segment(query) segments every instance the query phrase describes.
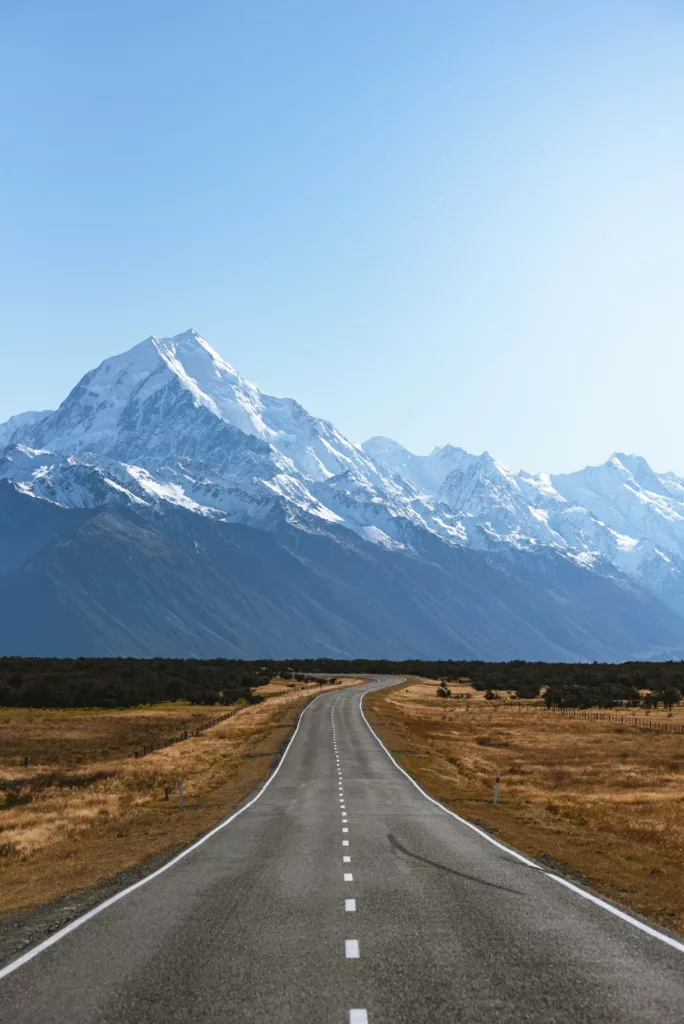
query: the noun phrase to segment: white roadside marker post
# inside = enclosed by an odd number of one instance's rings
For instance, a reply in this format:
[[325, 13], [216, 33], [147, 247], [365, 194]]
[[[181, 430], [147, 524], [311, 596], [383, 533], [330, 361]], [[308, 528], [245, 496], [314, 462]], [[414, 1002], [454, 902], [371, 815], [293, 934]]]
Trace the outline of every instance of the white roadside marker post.
[[495, 778], [495, 783], [493, 800], [493, 804], [497, 806], [498, 800], [499, 789], [500, 781], [500, 772], [497, 770]]
[[178, 781], [179, 803], [179, 808], [183, 810], [183, 780], [182, 775], [178, 777]]

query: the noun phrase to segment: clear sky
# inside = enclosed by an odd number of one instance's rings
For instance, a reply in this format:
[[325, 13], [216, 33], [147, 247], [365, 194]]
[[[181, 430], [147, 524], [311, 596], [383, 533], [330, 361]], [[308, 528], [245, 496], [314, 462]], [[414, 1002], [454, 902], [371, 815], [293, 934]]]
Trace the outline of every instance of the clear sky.
[[644, 454], [656, 469], [684, 472], [681, 418], [684, 366], [684, 8], [681, 0], [343, 0], [115, 0], [0, 0], [0, 309], [0, 420], [25, 409], [55, 407], [86, 369], [151, 334], [170, 335], [195, 326], [238, 370], [269, 393], [291, 395], [357, 440], [385, 433], [421, 454], [444, 442], [490, 452], [516, 469], [563, 471], [602, 461], [615, 449]]

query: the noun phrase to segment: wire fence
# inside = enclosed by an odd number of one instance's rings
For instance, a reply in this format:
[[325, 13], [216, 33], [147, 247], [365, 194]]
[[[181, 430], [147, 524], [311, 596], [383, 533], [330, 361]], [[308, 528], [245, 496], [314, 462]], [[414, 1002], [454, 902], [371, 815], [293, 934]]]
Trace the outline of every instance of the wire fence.
[[477, 704], [459, 708], [463, 711], [490, 711], [498, 708], [505, 709], [513, 708], [519, 711], [546, 711], [566, 717], [588, 720], [605, 721], [616, 724], [656, 731], [684, 734], [684, 723], [674, 723], [658, 722], [644, 716], [633, 716], [604, 712], [598, 712], [554, 706], [548, 707], [542, 702], [526, 703], [512, 701], [497, 701], [490, 704]]
[[136, 750], [131, 756], [135, 758], [143, 757], [156, 751], [161, 750], [199, 735], [208, 729], [214, 727], [222, 722], [235, 716], [243, 708], [236, 708], [213, 719], [207, 721], [198, 726], [194, 729], [183, 731], [177, 735], [148, 745], [144, 745], [141, 750]]
[[566, 717], [577, 718], [588, 720], [608, 721], [612, 723], [659, 731], [684, 734], [684, 724], [658, 722], [648, 718], [607, 713], [586, 711], [570, 708], [552, 707], [548, 709], [553, 713]]

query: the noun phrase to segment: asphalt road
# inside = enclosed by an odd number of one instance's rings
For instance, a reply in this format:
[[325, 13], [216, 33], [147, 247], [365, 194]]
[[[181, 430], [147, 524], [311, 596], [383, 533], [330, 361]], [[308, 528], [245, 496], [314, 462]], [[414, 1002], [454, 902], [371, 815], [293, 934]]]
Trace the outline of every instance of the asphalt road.
[[275, 777], [255, 803], [197, 848], [0, 979], [0, 1018], [13, 1024], [169, 1024], [173, 1022], [305, 1022], [391, 1024], [433, 1022], [575, 1024], [681, 1024], [684, 1019], [684, 953], [571, 890], [508, 851], [493, 844], [427, 799], [395, 765], [364, 721], [359, 706], [360, 694], [378, 683], [320, 696], [301, 717], [299, 728]]

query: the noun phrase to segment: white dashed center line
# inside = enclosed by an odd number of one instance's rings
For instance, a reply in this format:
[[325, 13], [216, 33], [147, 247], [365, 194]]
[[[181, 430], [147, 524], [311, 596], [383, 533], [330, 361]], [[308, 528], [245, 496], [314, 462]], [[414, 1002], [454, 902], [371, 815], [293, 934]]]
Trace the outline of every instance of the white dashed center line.
[[[343, 793], [343, 778], [340, 765], [340, 760], [337, 748], [334, 720], [334, 711], [331, 712], [334, 751], [338, 781], [338, 795], [343, 825], [342, 832], [348, 833], [346, 808]], [[364, 1008], [351, 1008], [349, 1012], [349, 1024], [368, 1024], [368, 1011]], [[346, 939], [345, 944], [345, 959], [356, 959], [360, 958], [359, 940], [355, 939]], [[356, 912], [356, 899], [345, 898], [344, 903], [345, 912]], [[343, 875], [345, 882], [353, 882], [353, 875], [346, 871]], [[348, 865], [351, 861], [351, 855], [343, 855], [343, 863]], [[349, 839], [342, 839], [342, 847], [350, 847]]]

